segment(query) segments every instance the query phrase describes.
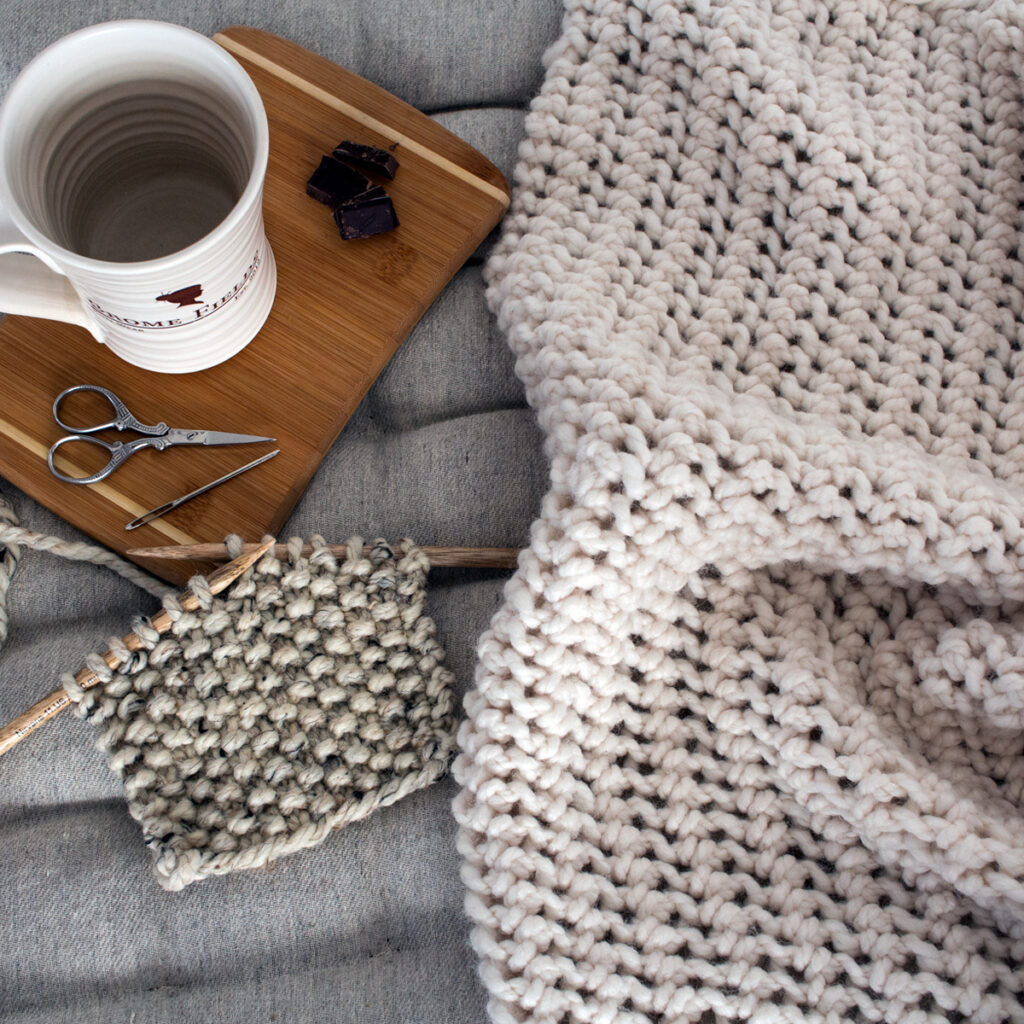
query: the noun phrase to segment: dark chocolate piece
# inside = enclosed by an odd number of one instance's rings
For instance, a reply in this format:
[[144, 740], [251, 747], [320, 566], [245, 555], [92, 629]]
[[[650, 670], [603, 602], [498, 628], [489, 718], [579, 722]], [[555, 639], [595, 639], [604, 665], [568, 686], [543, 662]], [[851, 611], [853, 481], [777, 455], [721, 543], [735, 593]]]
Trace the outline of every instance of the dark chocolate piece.
[[342, 238], [347, 240], [365, 238], [388, 231], [398, 226], [399, 222], [390, 198], [380, 186], [374, 186], [361, 194], [340, 204], [335, 208], [333, 216]]
[[308, 195], [327, 205], [335, 206], [373, 187], [371, 181], [351, 168], [329, 156], [324, 156], [319, 165], [308, 181], [306, 189]]
[[333, 156], [350, 164], [365, 172], [381, 174], [390, 180], [394, 180], [399, 164], [391, 153], [371, 146], [343, 140], [333, 151]]

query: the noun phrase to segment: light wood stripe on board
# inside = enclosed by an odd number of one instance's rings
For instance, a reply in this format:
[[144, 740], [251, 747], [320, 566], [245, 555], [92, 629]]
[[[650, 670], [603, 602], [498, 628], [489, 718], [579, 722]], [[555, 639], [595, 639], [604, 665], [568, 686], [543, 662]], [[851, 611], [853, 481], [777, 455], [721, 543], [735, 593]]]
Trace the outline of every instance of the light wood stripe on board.
[[270, 59], [221, 33], [213, 35], [214, 41], [231, 52], [279, 78], [310, 96], [389, 139], [497, 200], [506, 208], [509, 201], [507, 193], [491, 183], [482, 179], [387, 124], [326, 91]]

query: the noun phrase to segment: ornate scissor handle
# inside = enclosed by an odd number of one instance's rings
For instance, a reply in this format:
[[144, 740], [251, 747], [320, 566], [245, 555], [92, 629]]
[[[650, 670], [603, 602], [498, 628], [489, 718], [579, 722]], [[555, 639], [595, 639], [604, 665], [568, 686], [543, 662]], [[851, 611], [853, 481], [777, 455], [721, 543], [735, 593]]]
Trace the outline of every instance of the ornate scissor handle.
[[[126, 442], [108, 442], [100, 438], [80, 433], [62, 438], [52, 445], [48, 453], [48, 465], [54, 476], [60, 480], [73, 484], [93, 484], [105, 479], [127, 460], [132, 455], [140, 449], [150, 447], [162, 449], [168, 445], [164, 437], [145, 437]], [[82, 477], [74, 477], [60, 471], [55, 464], [55, 455], [58, 449], [70, 443], [86, 443], [101, 447], [110, 453], [110, 458], [106, 465], [93, 474]]]
[[[64, 389], [53, 402], [53, 417], [60, 427], [74, 434], [83, 435], [93, 434], [106, 429], [115, 429], [119, 431], [129, 429], [149, 436], [158, 436], [167, 432], [167, 425], [162, 422], [156, 425], [146, 425], [136, 419], [117, 395], [105, 387], [88, 384], [81, 384]], [[60, 407], [68, 395], [83, 391], [94, 392], [109, 400], [114, 412], [114, 419], [92, 426], [76, 426], [65, 422], [60, 415]]]

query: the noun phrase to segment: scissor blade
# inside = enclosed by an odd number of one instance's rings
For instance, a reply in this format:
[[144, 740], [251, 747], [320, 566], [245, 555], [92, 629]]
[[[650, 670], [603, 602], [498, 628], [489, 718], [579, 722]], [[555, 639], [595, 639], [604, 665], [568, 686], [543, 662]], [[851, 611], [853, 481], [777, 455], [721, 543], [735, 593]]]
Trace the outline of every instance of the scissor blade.
[[275, 441], [277, 438], [215, 431], [171, 429], [166, 436], [167, 441], [172, 445], [183, 444], [214, 446], [249, 444]]
[[276, 441], [276, 438], [243, 434], [236, 434], [224, 432], [211, 431], [207, 431], [207, 439], [204, 444], [211, 445], [226, 445], [259, 443]]

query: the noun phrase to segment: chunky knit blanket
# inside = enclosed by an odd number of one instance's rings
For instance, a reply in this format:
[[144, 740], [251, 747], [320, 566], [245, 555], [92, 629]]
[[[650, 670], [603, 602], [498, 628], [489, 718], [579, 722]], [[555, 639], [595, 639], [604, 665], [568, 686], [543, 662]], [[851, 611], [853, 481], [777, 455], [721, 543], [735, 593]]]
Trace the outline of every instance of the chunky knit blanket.
[[1024, 7], [1006, 2], [910, 5], [895, 0], [569, 0], [563, 36], [546, 57], [547, 79], [529, 114], [513, 209], [488, 267], [490, 298], [546, 435], [552, 482], [528, 549], [480, 648], [480, 668], [460, 737], [458, 818], [470, 917], [495, 1022], [1024, 1021], [1024, 259]]

